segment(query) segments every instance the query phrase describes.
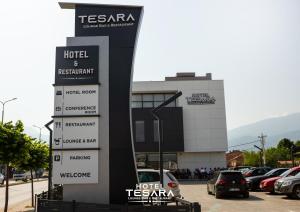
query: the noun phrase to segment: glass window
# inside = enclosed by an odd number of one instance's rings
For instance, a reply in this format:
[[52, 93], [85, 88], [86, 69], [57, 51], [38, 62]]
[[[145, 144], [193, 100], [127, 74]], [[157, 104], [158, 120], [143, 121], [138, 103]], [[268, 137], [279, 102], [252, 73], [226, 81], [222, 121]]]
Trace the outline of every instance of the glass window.
[[164, 101], [164, 94], [154, 94], [154, 101], [162, 101], [160, 102]]
[[153, 138], [154, 142], [158, 142], [159, 141], [158, 126], [158, 120], [154, 120], [153, 123], [153, 131], [154, 135], [153, 133], [154, 138], [153, 136], [154, 140]]
[[155, 162], [159, 161], [159, 154], [154, 153], [150, 153], [149, 155], [148, 153], [148, 161], [157, 161]]
[[152, 108], [153, 106], [153, 102], [143, 102], [143, 108]]
[[[151, 108], [159, 106], [162, 103], [167, 99], [173, 96], [175, 94], [169, 93], [165, 94], [163, 93], [158, 93], [154, 94], [133, 94], [132, 97], [132, 106], [134, 108]], [[168, 107], [176, 107], [176, 100], [165, 106]]]
[[151, 182], [155, 182], [160, 180], [159, 173], [157, 172], [150, 172], [138, 171], [138, 176], [140, 183]]
[[145, 142], [145, 134], [144, 121], [135, 121], [135, 136], [136, 142]]
[[154, 107], [156, 107], [163, 103], [164, 102], [154, 102]]
[[143, 101], [153, 101], [153, 95], [151, 94], [143, 94]]
[[170, 98], [176, 94], [165, 94], [165, 100], [166, 100]]
[[142, 108], [142, 102], [132, 102], [131, 105], [132, 108]]
[[176, 104], [174, 100], [173, 102], [172, 102], [165, 106], [168, 107], [176, 107]]
[[132, 97], [132, 101], [142, 101], [142, 95], [140, 94], [133, 94]]

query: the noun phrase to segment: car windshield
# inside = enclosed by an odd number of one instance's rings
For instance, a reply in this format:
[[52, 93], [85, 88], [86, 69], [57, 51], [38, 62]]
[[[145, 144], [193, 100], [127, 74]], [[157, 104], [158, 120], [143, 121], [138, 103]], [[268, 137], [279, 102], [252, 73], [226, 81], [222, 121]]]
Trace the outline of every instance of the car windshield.
[[300, 171], [299, 173], [294, 176], [296, 177], [300, 177]]
[[265, 176], [271, 176], [273, 174], [275, 174], [273, 173], [277, 171], [277, 169], [273, 169], [275, 170], [272, 170], [266, 173]]
[[280, 175], [278, 176], [282, 177], [286, 177], [291, 171], [291, 169], [288, 170], [284, 172]]

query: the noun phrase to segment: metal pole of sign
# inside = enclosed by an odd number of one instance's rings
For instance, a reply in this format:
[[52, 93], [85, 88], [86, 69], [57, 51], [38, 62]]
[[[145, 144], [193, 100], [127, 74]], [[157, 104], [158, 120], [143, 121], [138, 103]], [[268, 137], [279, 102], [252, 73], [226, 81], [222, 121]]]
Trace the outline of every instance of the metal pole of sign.
[[176, 100], [176, 99], [182, 95], [182, 92], [180, 91], [175, 94], [175, 95], [171, 97], [161, 104], [152, 110], [151, 112], [154, 117], [158, 122], [158, 132], [159, 150], [159, 159], [160, 177], [160, 183], [163, 188], [163, 152], [162, 146], [163, 138], [162, 134], [163, 130], [162, 126], [162, 122], [157, 113], [160, 109], [172, 102]]
[[52, 130], [49, 126], [55, 121], [52, 120], [46, 124], [45, 123], [45, 127], [49, 130], [50, 134], [49, 140], [50, 138], [49, 145], [49, 157], [48, 161], [49, 165], [48, 184], [48, 199], [51, 199], [52, 180]]

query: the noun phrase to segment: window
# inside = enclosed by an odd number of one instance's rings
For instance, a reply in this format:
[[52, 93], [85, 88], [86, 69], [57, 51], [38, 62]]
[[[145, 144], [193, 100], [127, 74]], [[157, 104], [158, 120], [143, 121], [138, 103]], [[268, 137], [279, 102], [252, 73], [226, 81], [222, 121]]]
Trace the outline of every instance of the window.
[[138, 175], [138, 176], [140, 183], [153, 182], [159, 181], [160, 180], [159, 173], [155, 172], [140, 172], [139, 170]]
[[144, 100], [143, 104], [143, 108], [153, 108], [153, 102], [152, 101], [150, 102], [145, 102]]
[[145, 135], [144, 131], [145, 131], [144, 125], [144, 121], [135, 121], [135, 138], [136, 142], [145, 142]]
[[140, 94], [134, 94], [136, 95], [132, 95], [132, 101], [134, 102], [138, 101], [141, 102], [142, 100], [142, 95]]
[[131, 106], [132, 104], [132, 108], [142, 108], [142, 102], [132, 102]]
[[158, 142], [159, 140], [158, 128], [159, 124], [158, 126], [158, 120], [154, 120], [153, 123], [153, 140], [154, 142]]
[[[152, 108], [156, 107], [174, 95], [176, 93], [156, 93], [152, 94], [133, 94], [132, 97], [132, 102], [131, 104], [132, 108]], [[176, 107], [176, 100], [165, 106], [168, 107]]]

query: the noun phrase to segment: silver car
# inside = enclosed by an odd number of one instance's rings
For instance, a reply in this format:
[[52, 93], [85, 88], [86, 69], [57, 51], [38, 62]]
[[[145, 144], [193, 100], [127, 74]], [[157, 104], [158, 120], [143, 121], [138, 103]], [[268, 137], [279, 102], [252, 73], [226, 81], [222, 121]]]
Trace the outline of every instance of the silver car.
[[300, 199], [300, 173], [297, 174], [297, 175], [289, 177], [285, 177], [280, 179], [275, 182], [274, 187], [275, 192], [283, 194], [285, 194], [289, 197], [293, 198]]
[[3, 185], [4, 183], [4, 179], [5, 181], [4, 176], [4, 175], [0, 173], [0, 184]]

